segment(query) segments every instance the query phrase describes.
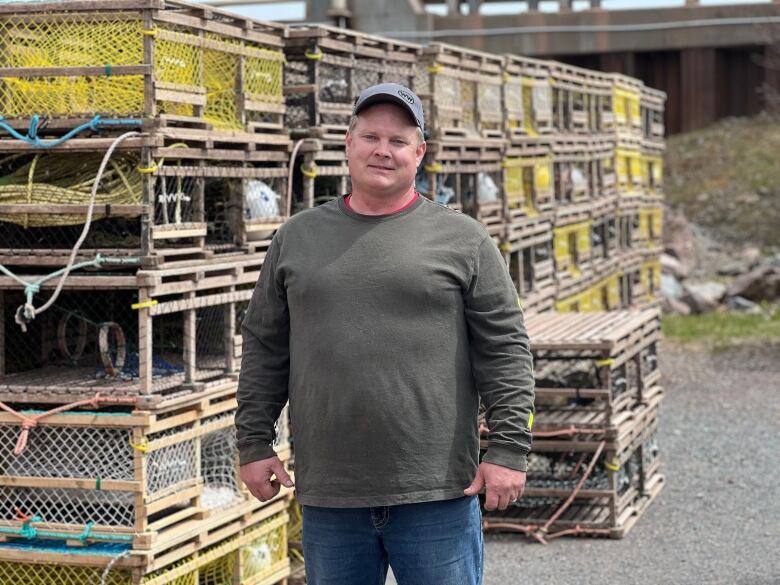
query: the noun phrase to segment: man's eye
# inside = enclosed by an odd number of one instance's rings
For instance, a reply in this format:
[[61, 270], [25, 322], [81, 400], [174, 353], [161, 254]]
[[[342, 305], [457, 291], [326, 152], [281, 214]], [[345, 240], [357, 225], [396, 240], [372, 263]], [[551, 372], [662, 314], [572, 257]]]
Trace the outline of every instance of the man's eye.
[[405, 145], [408, 143], [404, 140], [400, 139], [396, 139], [392, 140], [393, 143], [399, 145]]

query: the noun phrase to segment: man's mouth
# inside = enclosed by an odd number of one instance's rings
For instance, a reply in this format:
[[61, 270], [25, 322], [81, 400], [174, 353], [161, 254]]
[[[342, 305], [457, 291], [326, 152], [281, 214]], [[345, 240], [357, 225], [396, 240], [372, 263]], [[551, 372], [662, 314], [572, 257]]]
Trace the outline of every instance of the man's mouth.
[[393, 168], [376, 165], [368, 165], [370, 169], [371, 168], [382, 170], [384, 170], [388, 171], [393, 170]]

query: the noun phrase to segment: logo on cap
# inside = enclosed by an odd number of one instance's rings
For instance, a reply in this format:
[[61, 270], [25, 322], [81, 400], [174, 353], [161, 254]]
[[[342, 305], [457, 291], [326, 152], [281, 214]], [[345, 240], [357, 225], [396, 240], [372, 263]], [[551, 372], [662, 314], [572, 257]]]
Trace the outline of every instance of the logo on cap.
[[398, 90], [398, 95], [400, 96], [410, 104], [410, 105], [414, 105], [415, 101], [413, 96], [409, 94], [409, 93], [402, 90]]

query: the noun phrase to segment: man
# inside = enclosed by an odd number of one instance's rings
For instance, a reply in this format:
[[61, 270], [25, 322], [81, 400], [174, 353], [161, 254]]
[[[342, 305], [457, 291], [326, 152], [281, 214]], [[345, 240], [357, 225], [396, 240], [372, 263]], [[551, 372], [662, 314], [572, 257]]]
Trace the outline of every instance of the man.
[[[425, 199], [414, 191], [414, 177], [425, 152], [423, 111], [418, 96], [398, 84], [382, 84], [365, 89], [357, 101], [345, 143], [353, 189], [351, 194], [290, 218], [273, 239], [243, 326], [243, 360], [239, 386], [237, 423], [242, 480], [262, 502], [278, 494], [279, 484], [293, 485], [271, 447], [274, 422], [289, 397], [295, 446], [297, 495], [304, 513], [303, 547], [309, 585], [381, 585], [389, 563], [400, 585], [477, 585], [482, 580], [482, 537], [478, 493], [484, 489], [486, 509], [504, 509], [523, 492], [533, 406], [533, 381], [530, 352], [519, 301], [500, 253], [482, 225], [471, 218]], [[480, 396], [487, 409], [490, 446], [478, 466], [477, 412]]]

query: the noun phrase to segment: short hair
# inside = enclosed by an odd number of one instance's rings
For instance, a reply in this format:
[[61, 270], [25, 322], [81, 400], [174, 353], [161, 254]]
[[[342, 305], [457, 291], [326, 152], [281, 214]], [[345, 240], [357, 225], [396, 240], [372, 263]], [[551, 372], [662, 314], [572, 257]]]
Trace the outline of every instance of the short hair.
[[[360, 114], [356, 114], [351, 116], [348, 129], [348, 133], [352, 133], [359, 117], [360, 117]], [[424, 134], [422, 130], [419, 126], [415, 126], [417, 133], [417, 144], [418, 146], [424, 142], [425, 142]]]

